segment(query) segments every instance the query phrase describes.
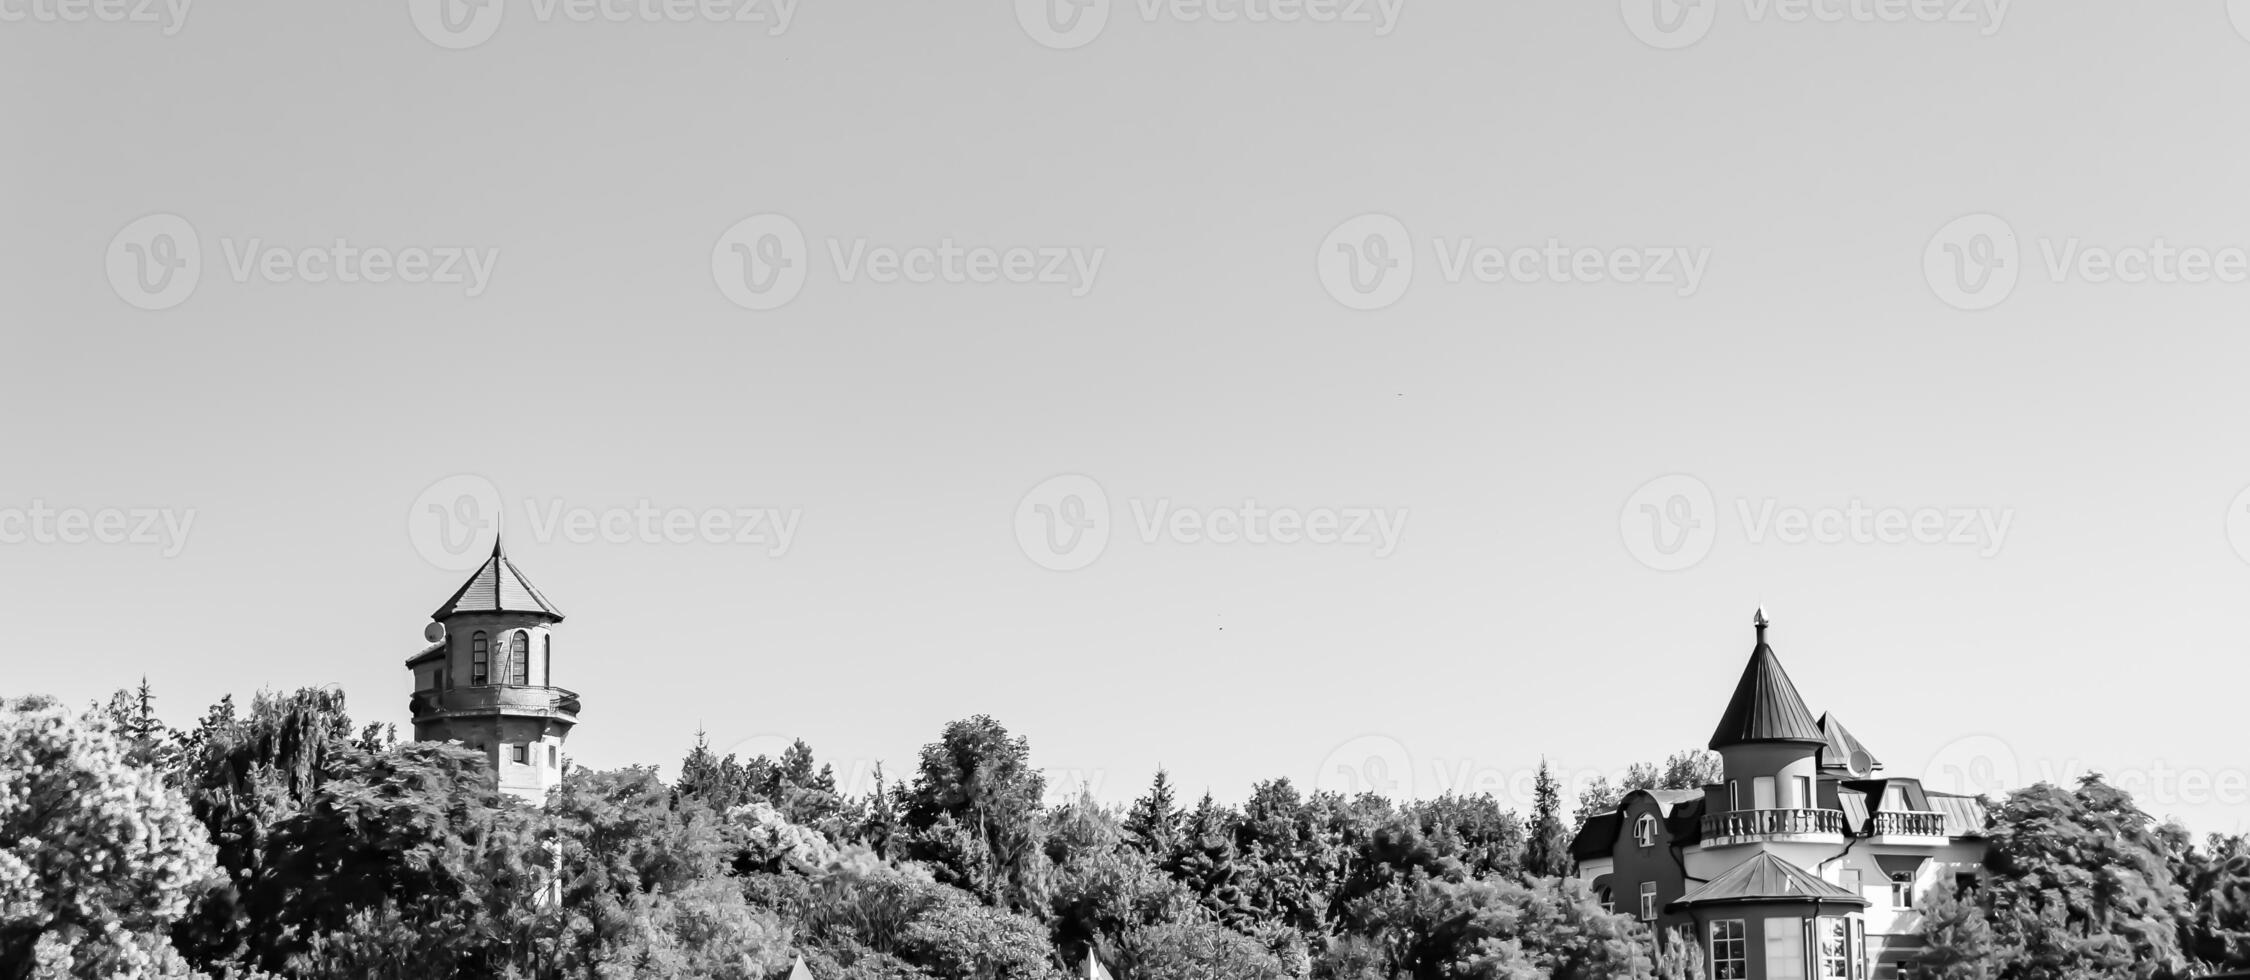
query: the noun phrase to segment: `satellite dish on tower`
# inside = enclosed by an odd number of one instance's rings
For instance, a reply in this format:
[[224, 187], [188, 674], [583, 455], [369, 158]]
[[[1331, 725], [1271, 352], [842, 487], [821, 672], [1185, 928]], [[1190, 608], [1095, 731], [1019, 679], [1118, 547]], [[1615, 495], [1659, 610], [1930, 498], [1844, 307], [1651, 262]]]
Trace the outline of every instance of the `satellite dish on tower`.
[[426, 641], [433, 644], [443, 642], [447, 634], [446, 626], [440, 622], [432, 622], [424, 629], [424, 636]]

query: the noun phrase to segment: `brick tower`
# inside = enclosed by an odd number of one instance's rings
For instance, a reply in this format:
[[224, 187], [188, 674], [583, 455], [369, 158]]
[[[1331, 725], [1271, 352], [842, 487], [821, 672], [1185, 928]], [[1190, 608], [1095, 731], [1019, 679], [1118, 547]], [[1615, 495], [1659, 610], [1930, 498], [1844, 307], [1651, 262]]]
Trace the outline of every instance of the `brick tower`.
[[454, 741], [487, 754], [501, 790], [536, 804], [561, 780], [561, 750], [581, 706], [577, 693], [554, 685], [551, 629], [565, 617], [527, 580], [497, 542], [492, 555], [437, 612], [424, 633], [429, 645], [406, 663], [415, 683], [410, 708], [416, 741]]

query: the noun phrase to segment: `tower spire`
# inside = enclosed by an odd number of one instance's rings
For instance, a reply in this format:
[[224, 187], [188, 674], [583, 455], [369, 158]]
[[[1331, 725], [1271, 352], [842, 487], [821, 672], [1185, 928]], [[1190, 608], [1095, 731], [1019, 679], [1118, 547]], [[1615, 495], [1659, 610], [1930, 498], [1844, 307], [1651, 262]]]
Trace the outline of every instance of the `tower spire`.
[[1765, 633], [1770, 623], [1762, 604], [1755, 611], [1753, 620], [1756, 631], [1756, 640], [1759, 645], [1764, 645], [1766, 641]]

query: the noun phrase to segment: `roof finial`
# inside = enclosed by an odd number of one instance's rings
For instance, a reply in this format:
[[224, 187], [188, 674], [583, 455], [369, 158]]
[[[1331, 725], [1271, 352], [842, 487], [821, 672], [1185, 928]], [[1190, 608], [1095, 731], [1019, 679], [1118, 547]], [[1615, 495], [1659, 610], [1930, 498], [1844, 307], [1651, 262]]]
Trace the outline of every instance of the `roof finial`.
[[1754, 615], [1754, 623], [1757, 633], [1757, 639], [1760, 644], [1765, 643], [1765, 634], [1770, 622], [1762, 605], [1760, 605]]
[[496, 559], [505, 559], [504, 543], [502, 534], [496, 529], [495, 538], [495, 544], [492, 557]]

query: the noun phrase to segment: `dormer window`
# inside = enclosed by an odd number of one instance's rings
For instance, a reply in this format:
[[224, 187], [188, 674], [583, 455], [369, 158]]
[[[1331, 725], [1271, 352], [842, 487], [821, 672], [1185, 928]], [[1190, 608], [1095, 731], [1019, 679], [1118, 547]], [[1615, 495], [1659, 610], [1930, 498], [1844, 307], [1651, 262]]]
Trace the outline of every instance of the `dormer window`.
[[1639, 846], [1645, 848], [1654, 846], [1657, 834], [1657, 822], [1653, 816], [1643, 813], [1635, 823], [1635, 836]]
[[478, 631], [472, 635], [471, 642], [472, 663], [471, 684], [480, 686], [489, 683], [490, 647], [488, 635], [484, 632]]

